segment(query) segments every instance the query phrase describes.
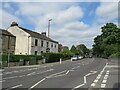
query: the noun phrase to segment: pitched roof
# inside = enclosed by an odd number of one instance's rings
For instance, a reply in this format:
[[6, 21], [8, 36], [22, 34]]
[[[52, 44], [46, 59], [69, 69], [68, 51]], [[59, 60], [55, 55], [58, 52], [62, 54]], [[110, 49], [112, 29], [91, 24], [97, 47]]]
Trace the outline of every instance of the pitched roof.
[[0, 35], [3, 35], [15, 37], [15, 36], [6, 30], [2, 29], [0, 29]]
[[33, 37], [39, 38], [45, 40], [46, 40], [57, 43], [59, 42], [53, 40], [50, 38], [46, 36], [36, 32], [28, 29], [23, 28], [18, 26], [18, 27], [28, 33]]

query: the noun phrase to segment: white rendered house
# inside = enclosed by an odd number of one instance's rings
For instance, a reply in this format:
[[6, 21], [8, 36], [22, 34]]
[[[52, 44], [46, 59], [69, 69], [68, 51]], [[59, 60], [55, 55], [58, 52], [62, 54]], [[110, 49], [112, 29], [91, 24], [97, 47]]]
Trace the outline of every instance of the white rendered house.
[[45, 34], [41, 34], [34, 31], [30, 30], [20, 27], [19, 27], [17, 23], [13, 22], [9, 28], [8, 27], [8, 31], [14, 35], [15, 37], [16, 35], [16, 43], [15, 50], [15, 54], [24, 54], [29, 55], [33, 55], [37, 54], [35, 55], [40, 55], [41, 53], [52, 52], [58, 52], [58, 42], [53, 40], [52, 39], [47, 37]]

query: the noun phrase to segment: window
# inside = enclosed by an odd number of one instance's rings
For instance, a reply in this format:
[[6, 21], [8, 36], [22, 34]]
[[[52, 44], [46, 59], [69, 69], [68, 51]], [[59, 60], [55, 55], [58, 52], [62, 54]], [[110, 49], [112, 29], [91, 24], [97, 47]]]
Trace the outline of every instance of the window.
[[51, 43], [51, 48], [53, 48], [53, 43]]
[[37, 55], [37, 51], [35, 51], [35, 55]]
[[56, 49], [56, 45], [55, 43], [55, 47]]
[[43, 41], [41, 41], [41, 47], [43, 47]]
[[49, 47], [49, 42], [47, 42], [47, 47]]
[[38, 46], [38, 41], [39, 40], [35, 39], [35, 46]]
[[41, 55], [43, 52], [44, 51], [41, 51]]

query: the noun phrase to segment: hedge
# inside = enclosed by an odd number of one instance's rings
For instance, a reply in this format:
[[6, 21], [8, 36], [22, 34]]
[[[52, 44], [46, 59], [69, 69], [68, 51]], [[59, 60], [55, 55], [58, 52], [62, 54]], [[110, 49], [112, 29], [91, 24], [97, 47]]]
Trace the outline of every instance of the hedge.
[[[36, 60], [41, 60], [42, 58], [42, 56], [40, 55], [10, 55], [9, 57], [9, 61], [12, 62], [19, 62], [20, 59], [23, 59], [25, 61], [29, 61], [33, 59], [34, 58], [36, 58]], [[2, 55], [2, 61], [8, 61], [8, 55]]]
[[46, 61], [46, 63], [56, 62], [60, 61], [60, 57], [61, 58], [63, 59], [70, 58], [70, 55], [58, 53], [43, 53], [45, 54], [41, 54], [45, 57]]

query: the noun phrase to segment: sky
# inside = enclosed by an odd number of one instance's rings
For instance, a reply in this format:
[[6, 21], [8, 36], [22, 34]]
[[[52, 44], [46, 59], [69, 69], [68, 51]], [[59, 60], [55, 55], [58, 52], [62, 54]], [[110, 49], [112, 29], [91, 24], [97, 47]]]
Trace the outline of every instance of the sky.
[[48, 32], [48, 20], [51, 19], [52, 19], [51, 23], [50, 32], [50, 37], [54, 40], [55, 40], [64, 45], [70, 46], [69, 47], [69, 48], [73, 45], [85, 44], [88, 48], [92, 48], [92, 46], [94, 43], [94, 39], [97, 35], [101, 34], [101, 27], [107, 23], [111, 22], [117, 24], [118, 22], [118, 3], [116, 2], [29, 2], [31, 1], [25, 2], [16, 2], [12, 1], [14, 2], [0, 2], [0, 12], [0, 20], [3, 22], [0, 22], [0, 28], [5, 29], [9, 28], [10, 24], [14, 21], [18, 23], [20, 25], [19, 26], [35, 31], [40, 33], [43, 32]]

